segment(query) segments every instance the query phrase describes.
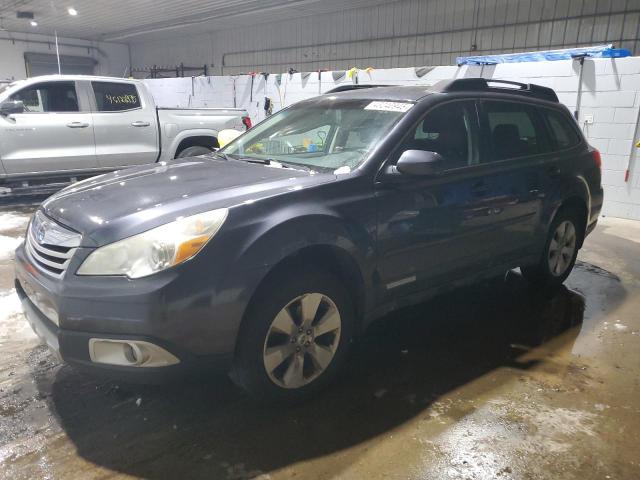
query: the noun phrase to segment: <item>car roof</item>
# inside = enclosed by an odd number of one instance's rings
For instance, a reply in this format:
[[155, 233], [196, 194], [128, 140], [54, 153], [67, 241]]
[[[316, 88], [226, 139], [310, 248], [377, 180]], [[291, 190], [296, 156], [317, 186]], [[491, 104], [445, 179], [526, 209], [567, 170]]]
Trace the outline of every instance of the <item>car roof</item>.
[[37, 82], [48, 81], [79, 81], [83, 80], [90, 81], [113, 81], [136, 82], [140, 82], [139, 80], [116, 77], [103, 76], [81, 75], [63, 75], [54, 74], [50, 75], [46, 75], [31, 77], [19, 81], [30, 84]]
[[474, 77], [439, 81], [433, 85], [391, 86], [373, 86], [369, 88], [353, 88], [340, 92], [330, 92], [318, 98], [377, 100], [402, 101], [417, 101], [431, 94], [436, 93], [448, 94], [453, 93], [470, 93], [477, 97], [483, 94], [498, 94], [506, 96], [532, 99], [555, 103], [558, 104], [558, 97], [553, 89], [535, 84], [530, 84], [498, 79], [487, 79]]

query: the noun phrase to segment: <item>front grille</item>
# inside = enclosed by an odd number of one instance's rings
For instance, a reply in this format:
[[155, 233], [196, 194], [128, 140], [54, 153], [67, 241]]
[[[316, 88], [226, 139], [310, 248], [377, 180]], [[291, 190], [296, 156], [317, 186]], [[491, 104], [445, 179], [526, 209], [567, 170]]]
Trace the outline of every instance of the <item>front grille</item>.
[[[27, 252], [34, 265], [44, 272], [55, 277], [62, 277], [68, 266], [79, 244], [80, 235], [70, 231], [47, 218], [41, 212], [37, 212], [28, 229], [25, 244]], [[35, 236], [37, 231], [42, 240], [38, 241]]]

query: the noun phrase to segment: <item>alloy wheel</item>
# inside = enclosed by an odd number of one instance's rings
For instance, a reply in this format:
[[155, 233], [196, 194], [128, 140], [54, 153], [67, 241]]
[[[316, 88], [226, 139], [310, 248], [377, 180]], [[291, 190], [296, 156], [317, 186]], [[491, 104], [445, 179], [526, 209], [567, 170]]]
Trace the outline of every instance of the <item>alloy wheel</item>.
[[271, 381], [282, 388], [295, 389], [310, 383], [325, 371], [332, 362], [339, 344], [342, 322], [337, 305], [327, 296], [320, 293], [307, 293], [294, 299], [281, 309], [270, 325], [264, 344], [263, 355], [263, 364]]
[[559, 277], [563, 275], [569, 267], [573, 258], [576, 248], [576, 229], [571, 221], [565, 220], [559, 224], [552, 237], [549, 248], [548, 257], [548, 262], [549, 270], [553, 276]]

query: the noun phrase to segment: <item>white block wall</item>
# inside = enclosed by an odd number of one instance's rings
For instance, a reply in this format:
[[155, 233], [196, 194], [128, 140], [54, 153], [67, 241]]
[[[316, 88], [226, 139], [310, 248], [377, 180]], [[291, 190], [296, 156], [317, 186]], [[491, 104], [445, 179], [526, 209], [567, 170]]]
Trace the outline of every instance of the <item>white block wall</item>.
[[[579, 123], [590, 143], [601, 151], [603, 162], [603, 184], [605, 191], [604, 215], [640, 220], [640, 148], [635, 147], [640, 135], [636, 130], [640, 106], [640, 56], [617, 59], [586, 59], [583, 68], [583, 84]], [[263, 103], [265, 95], [272, 99], [275, 111], [284, 106], [315, 96], [340, 84], [355, 81], [345, 75], [337, 81], [333, 81], [333, 72], [322, 72], [320, 81], [317, 72], [308, 73], [282, 74], [280, 87], [276, 86], [276, 75], [271, 74], [265, 82], [262, 76], [254, 76], [253, 89], [249, 75], [146, 80], [160, 106], [234, 107], [233, 85], [235, 81], [236, 107], [247, 109], [255, 124], [264, 118]], [[481, 67], [438, 66], [419, 79], [414, 68], [399, 68], [357, 72], [358, 83], [393, 84], [421, 84], [430, 85], [442, 79], [478, 77], [512, 80], [548, 86], [555, 89], [560, 100], [573, 112], [576, 108], [578, 82], [580, 66], [577, 61], [568, 60], [551, 62], [515, 63]], [[625, 183], [625, 171], [630, 163], [630, 179]], [[584, 122], [587, 116], [593, 117], [593, 123]]]

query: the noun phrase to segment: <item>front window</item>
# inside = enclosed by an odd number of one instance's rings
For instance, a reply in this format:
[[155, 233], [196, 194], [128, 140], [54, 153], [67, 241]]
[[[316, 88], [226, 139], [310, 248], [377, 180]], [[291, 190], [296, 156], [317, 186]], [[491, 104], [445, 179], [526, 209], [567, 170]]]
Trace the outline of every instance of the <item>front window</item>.
[[344, 100], [342, 101], [322, 101], [312, 105], [302, 104], [277, 113], [224, 148], [222, 152], [228, 155], [302, 166], [315, 170], [336, 170], [349, 171], [360, 165], [369, 153], [405, 112], [414, 105], [406, 102], [384, 102], [368, 100]]
[[36, 84], [25, 88], [11, 95], [10, 99], [22, 101], [26, 112], [38, 113], [59, 112], [79, 112], [79, 107], [74, 82], [51, 82]]
[[443, 156], [443, 164], [445, 169], [452, 169], [464, 167], [478, 163], [477, 143], [476, 112], [474, 103], [469, 101], [456, 101], [439, 106], [430, 111], [402, 143], [396, 151], [394, 158], [396, 162], [405, 150], [419, 150], [435, 152]]

